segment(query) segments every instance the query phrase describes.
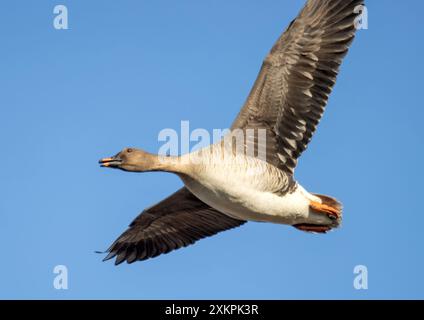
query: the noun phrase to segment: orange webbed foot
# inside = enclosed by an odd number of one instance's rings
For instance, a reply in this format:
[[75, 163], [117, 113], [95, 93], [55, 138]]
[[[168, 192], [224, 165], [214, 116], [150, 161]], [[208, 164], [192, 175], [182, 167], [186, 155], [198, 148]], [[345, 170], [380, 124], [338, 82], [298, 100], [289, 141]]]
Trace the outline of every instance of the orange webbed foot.
[[314, 212], [319, 213], [326, 214], [330, 219], [335, 220], [339, 219], [341, 217], [341, 213], [340, 209], [330, 206], [329, 205], [313, 201], [310, 202], [310, 207]]
[[331, 230], [332, 228], [329, 226], [318, 225], [308, 224], [297, 224], [299, 225], [294, 225], [295, 228], [302, 231], [314, 233], [319, 233], [324, 234]]

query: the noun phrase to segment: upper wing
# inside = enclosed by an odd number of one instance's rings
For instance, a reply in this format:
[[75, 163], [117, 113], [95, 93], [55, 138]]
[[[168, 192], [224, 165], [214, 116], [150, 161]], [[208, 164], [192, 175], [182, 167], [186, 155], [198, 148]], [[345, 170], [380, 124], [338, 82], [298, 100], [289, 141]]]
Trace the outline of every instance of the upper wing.
[[185, 247], [203, 238], [211, 236], [223, 231], [237, 227], [245, 223], [245, 221], [236, 220], [221, 213], [210, 207], [195, 197], [189, 190], [184, 187], [169, 197], [152, 207], [145, 210], [131, 223], [129, 227], [111, 246], [107, 251], [110, 252], [104, 260], [108, 260], [116, 256], [115, 264], [119, 264], [126, 260], [129, 264], [136, 261], [149, 259], [182, 247]]
[[[340, 65], [354, 37], [355, 29], [355, 20], [361, 11], [359, 5], [363, 5], [363, 0], [309, 0], [301, 12], [279, 39], [263, 63], [260, 73], [246, 102], [232, 126], [232, 129], [266, 129], [267, 133], [266, 150], [266, 161], [292, 174], [298, 158], [306, 148], [320, 120], [337, 76]], [[257, 141], [246, 142], [255, 145]]]

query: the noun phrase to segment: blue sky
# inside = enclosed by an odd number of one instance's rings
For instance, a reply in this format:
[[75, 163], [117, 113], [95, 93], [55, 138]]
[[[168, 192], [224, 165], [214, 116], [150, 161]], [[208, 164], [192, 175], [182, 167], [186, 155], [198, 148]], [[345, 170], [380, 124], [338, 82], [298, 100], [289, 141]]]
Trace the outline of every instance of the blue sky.
[[[267, 0], [91, 1], [19, 1], [1, 1], [0, 8], [1, 67], [0, 74], [0, 143], [1, 147], [0, 186], [0, 239], [1, 247], [0, 298], [44, 298], [191, 299], [218, 298], [229, 299], [424, 298], [424, 273], [423, 240], [424, 217], [422, 195], [423, 164], [422, 101], [423, 48], [422, 1], [368, 1], [369, 30], [360, 31], [344, 64], [324, 118], [309, 148], [299, 162], [295, 177], [309, 190], [338, 197], [345, 205], [343, 228], [324, 236], [306, 234], [285, 226], [253, 223], [199, 242], [194, 246], [145, 262], [115, 267], [93, 251], [106, 249], [139, 212], [170, 194], [182, 185], [176, 176], [161, 173], [133, 174], [98, 168], [97, 159], [116, 153], [125, 146], [137, 146], [153, 152], [159, 150], [158, 133], [165, 128], [179, 129], [181, 120], [189, 120], [191, 128], [225, 128], [229, 126], [246, 98], [264, 57], [276, 39], [302, 7], [304, 0]], [[53, 6], [65, 4], [69, 11], [69, 30], [54, 30], [53, 25]], [[69, 290], [56, 290], [53, 286], [55, 265], [66, 265], [69, 273]], [[368, 266], [369, 289], [357, 291], [353, 286], [355, 265]]]

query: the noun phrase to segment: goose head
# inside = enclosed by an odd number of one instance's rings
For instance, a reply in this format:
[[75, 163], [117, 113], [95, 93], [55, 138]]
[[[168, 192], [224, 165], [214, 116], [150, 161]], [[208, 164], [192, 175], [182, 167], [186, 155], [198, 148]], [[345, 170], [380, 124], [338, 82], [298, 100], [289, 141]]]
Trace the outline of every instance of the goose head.
[[99, 161], [99, 164], [103, 167], [124, 170], [122, 171], [139, 172], [153, 171], [156, 166], [158, 161], [158, 157], [139, 149], [133, 148], [125, 148], [119, 153], [112, 157], [104, 158]]

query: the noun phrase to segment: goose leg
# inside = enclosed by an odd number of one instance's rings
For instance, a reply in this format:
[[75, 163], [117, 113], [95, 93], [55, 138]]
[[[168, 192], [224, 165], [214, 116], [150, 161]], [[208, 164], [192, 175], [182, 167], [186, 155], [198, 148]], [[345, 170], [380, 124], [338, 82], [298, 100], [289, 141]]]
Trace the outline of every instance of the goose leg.
[[341, 214], [340, 210], [329, 205], [313, 201], [311, 201], [310, 204], [310, 208], [316, 213], [326, 214], [331, 220], [336, 220], [340, 218]]
[[297, 228], [297, 229], [305, 232], [318, 233], [324, 234], [331, 230], [332, 228], [328, 226], [317, 225], [309, 224], [299, 224], [297, 225], [293, 225], [293, 227]]

